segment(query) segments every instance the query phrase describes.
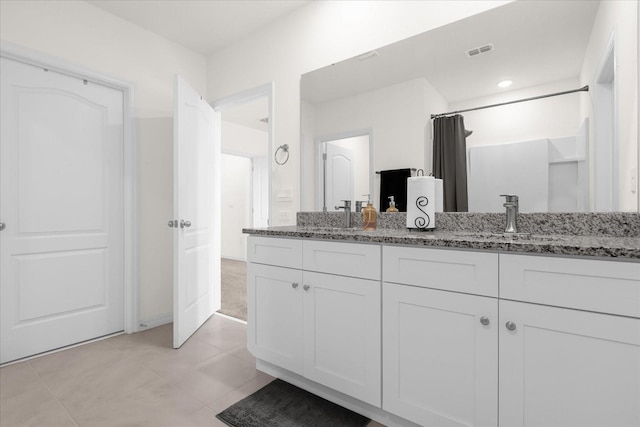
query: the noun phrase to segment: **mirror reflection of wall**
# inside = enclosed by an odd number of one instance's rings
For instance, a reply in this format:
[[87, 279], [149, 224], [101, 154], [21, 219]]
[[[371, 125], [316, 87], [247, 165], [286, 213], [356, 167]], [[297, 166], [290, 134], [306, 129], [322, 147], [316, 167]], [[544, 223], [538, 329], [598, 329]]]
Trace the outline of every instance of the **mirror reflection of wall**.
[[[403, 168], [426, 169], [427, 155], [425, 135], [426, 118], [431, 110], [445, 108], [446, 104], [431, 85], [422, 78], [408, 81], [349, 97], [334, 99], [323, 99], [322, 91], [314, 96], [302, 93], [304, 101], [302, 127], [303, 135], [323, 135], [344, 133], [356, 129], [372, 129], [372, 147], [371, 154], [375, 153], [371, 160], [372, 169], [377, 171]], [[379, 209], [378, 196], [380, 189], [379, 175], [368, 173], [369, 186], [373, 188], [372, 200], [375, 207]], [[303, 203], [303, 210], [314, 210], [313, 198], [306, 194], [310, 191], [318, 191], [307, 186]], [[305, 138], [303, 142], [305, 146], [305, 153], [314, 153], [312, 138]], [[304, 163], [308, 167], [316, 161], [305, 158]], [[367, 191], [361, 194], [371, 193]]]
[[[613, 1], [594, 1], [514, 2], [337, 64], [303, 75], [301, 86], [303, 134], [311, 136], [369, 127], [374, 135], [373, 170], [415, 168], [431, 172], [431, 115], [576, 89], [589, 85], [589, 91], [464, 113], [465, 127], [475, 132], [467, 140], [469, 172], [476, 174], [469, 191], [482, 189], [485, 193], [468, 198], [491, 200], [469, 208], [473, 211], [503, 211], [498, 190], [482, 182], [516, 182], [501, 166], [508, 164], [521, 175], [521, 181], [536, 182], [545, 189], [544, 194], [534, 189], [519, 190], [535, 196], [521, 197], [523, 211], [638, 211], [638, 195], [631, 178], [638, 165], [637, 2]], [[616, 64], [610, 86], [614, 113], [608, 138], [598, 138], [594, 117], [602, 103], [596, 95], [599, 74], [607, 57], [607, 46], [614, 43]], [[312, 153], [310, 138], [303, 140], [306, 165]], [[514, 82], [510, 88], [500, 90], [495, 84], [508, 78]], [[487, 52], [475, 55], [467, 54], [473, 48], [491, 45]], [[379, 191], [378, 178], [374, 175], [374, 202]], [[312, 209], [316, 207], [305, 198], [301, 208]], [[532, 158], [529, 147], [536, 147], [540, 155]], [[612, 195], [609, 203], [599, 202], [606, 194]], [[597, 151], [603, 149], [609, 154], [609, 160]], [[504, 150], [495, 150], [495, 146], [504, 144]]]

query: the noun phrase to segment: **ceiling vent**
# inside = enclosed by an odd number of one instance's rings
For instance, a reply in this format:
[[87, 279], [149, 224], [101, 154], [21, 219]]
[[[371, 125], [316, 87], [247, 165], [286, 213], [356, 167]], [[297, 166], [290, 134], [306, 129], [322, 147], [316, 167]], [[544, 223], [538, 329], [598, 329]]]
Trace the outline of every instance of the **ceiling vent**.
[[486, 53], [491, 51], [495, 49], [493, 44], [488, 44], [483, 46], [471, 49], [466, 51], [467, 56], [471, 57]]
[[362, 61], [376, 57], [380, 55], [378, 51], [377, 50], [373, 50], [360, 55], [356, 57], [357, 60]]

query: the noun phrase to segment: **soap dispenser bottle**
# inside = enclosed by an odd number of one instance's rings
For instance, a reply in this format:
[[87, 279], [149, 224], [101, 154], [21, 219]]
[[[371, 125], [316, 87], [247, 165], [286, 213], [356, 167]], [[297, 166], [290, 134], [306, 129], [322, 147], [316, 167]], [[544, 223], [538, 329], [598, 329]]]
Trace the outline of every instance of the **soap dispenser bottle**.
[[389, 201], [389, 206], [386, 210], [386, 212], [399, 212], [397, 208], [396, 207], [395, 200], [394, 196], [390, 196], [388, 197]]
[[367, 205], [363, 210], [363, 231], [373, 231], [377, 229], [377, 211], [373, 206], [371, 202], [370, 195], [366, 195], [368, 196]]

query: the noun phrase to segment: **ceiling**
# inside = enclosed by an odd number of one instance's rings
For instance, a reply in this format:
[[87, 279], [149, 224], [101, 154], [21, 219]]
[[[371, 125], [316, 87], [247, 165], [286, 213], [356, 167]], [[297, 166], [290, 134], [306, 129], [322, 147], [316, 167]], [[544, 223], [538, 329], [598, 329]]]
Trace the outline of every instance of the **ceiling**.
[[[450, 24], [376, 50], [377, 55], [347, 60], [304, 75], [302, 90], [303, 99], [313, 104], [369, 91], [420, 77], [426, 78], [449, 103], [496, 94], [500, 89], [495, 86], [500, 80], [510, 79], [515, 83], [507, 90], [516, 90], [579, 76], [599, 2], [590, 0], [546, 1], [530, 1], [520, 0]], [[466, 54], [467, 50], [487, 45], [494, 44], [493, 51], [470, 57]]]
[[[508, 78], [514, 81], [513, 90], [578, 76], [599, 1], [586, 0], [542, 1], [520, 0], [376, 50], [380, 54], [363, 60], [348, 60], [305, 75], [303, 81], [303, 98], [313, 103], [368, 91], [418, 77], [425, 77], [449, 103], [494, 94], [498, 81]], [[273, 23], [279, 18], [307, 4], [311, 0], [84, 0], [91, 4], [203, 55], [209, 55], [230, 45]], [[252, 127], [264, 129], [265, 124], [258, 121], [264, 117], [264, 107], [251, 106], [251, 122], [258, 122]], [[469, 58], [465, 51], [491, 43], [496, 50]], [[243, 116], [238, 110], [234, 115]]]
[[[210, 55], [248, 36], [289, 13], [307, 4], [311, 0], [129, 0], [125, 1], [103, 0], [84, 0], [95, 6], [203, 55]], [[256, 101], [243, 104], [223, 111], [223, 119], [244, 126], [267, 132], [268, 124], [263, 121], [269, 114], [266, 97]]]
[[203, 55], [209, 55], [255, 32], [296, 9], [307, 4], [310, 0], [129, 0], [125, 1], [103, 0], [85, 0], [93, 5]]
[[266, 96], [226, 109], [222, 110], [222, 120], [227, 121], [246, 127], [265, 132], [267, 132], [269, 128], [268, 122], [264, 120], [269, 118], [269, 110], [268, 99]]

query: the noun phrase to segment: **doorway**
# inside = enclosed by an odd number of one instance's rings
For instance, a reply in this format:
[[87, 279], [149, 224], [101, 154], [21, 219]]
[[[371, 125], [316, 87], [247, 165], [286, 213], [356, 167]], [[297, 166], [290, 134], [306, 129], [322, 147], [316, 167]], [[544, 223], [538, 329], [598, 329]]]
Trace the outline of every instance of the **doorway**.
[[221, 255], [221, 287], [222, 305], [219, 312], [243, 321], [247, 320], [246, 295], [246, 254], [247, 236], [241, 232], [243, 228], [267, 227], [269, 223], [270, 203], [270, 165], [271, 127], [271, 86], [267, 85], [259, 89], [242, 93], [221, 101], [214, 103], [216, 109], [221, 112], [222, 174], [222, 189], [221, 218], [222, 232]]

